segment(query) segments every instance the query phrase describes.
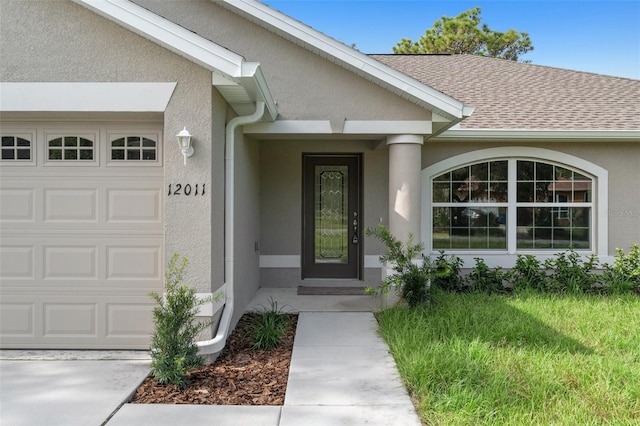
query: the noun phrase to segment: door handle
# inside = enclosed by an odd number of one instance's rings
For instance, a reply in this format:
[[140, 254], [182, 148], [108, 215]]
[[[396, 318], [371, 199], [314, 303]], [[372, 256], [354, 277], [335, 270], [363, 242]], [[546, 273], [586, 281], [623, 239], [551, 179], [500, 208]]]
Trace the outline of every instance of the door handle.
[[358, 238], [358, 213], [354, 211], [353, 214], [353, 222], [352, 220], [353, 231], [352, 244], [357, 244], [359, 243]]

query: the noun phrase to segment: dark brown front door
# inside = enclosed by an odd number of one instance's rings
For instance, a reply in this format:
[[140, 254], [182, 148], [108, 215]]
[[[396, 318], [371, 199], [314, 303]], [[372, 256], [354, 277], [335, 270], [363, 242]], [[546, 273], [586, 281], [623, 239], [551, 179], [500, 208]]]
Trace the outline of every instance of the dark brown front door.
[[361, 230], [360, 221], [361, 190], [360, 186], [361, 160], [360, 155], [309, 155], [303, 156], [303, 207], [302, 278], [359, 278], [361, 258]]

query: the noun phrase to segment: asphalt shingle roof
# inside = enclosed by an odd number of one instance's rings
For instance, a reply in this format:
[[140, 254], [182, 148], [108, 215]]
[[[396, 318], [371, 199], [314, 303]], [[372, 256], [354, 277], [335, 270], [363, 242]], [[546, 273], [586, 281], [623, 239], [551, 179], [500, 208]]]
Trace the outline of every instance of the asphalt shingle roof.
[[559, 130], [640, 130], [640, 80], [615, 77], [472, 55], [368, 55], [377, 60], [475, 108], [472, 115], [461, 123], [461, 129]]

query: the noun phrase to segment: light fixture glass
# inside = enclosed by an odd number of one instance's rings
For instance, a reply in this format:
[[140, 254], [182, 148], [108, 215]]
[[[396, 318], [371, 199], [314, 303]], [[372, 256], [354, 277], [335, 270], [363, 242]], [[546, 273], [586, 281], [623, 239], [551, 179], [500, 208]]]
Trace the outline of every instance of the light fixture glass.
[[184, 159], [184, 165], [186, 165], [186, 161], [187, 157], [191, 157], [194, 153], [194, 149], [191, 145], [192, 141], [192, 136], [185, 127], [176, 136], [178, 140], [179, 146], [182, 152]]

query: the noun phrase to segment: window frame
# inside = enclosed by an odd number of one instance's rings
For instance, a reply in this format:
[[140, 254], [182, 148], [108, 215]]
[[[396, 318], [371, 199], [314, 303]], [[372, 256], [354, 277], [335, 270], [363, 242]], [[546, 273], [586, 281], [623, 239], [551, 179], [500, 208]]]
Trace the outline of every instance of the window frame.
[[[30, 142], [29, 150], [30, 150], [30, 160], [18, 159], [8, 159], [2, 160], [0, 157], [0, 162], [3, 167], [10, 166], [8, 167], [19, 166], [35, 166], [36, 164], [37, 153], [36, 144], [36, 130], [28, 131], [8, 128], [4, 125], [0, 137], [8, 137], [19, 138], [27, 140]], [[16, 148], [14, 145], [14, 151]]]
[[583, 203], [572, 203], [566, 207], [591, 207], [591, 225], [590, 234], [591, 248], [575, 250], [586, 254], [607, 255], [608, 251], [608, 209], [608, 172], [603, 168], [583, 159], [562, 152], [540, 148], [522, 147], [498, 147], [478, 150], [454, 156], [434, 164], [422, 170], [422, 221], [421, 238], [425, 245], [425, 253], [432, 254], [441, 250], [433, 247], [433, 208], [441, 204], [432, 202], [433, 180], [441, 174], [454, 169], [481, 162], [507, 160], [514, 163], [513, 167], [509, 164], [508, 173], [509, 197], [507, 215], [507, 249], [446, 249], [446, 253], [458, 255], [464, 258], [469, 257], [472, 262], [474, 256], [485, 255], [507, 256], [513, 258], [518, 254], [530, 254], [541, 256], [553, 254], [564, 249], [517, 249], [516, 233], [517, 221], [517, 207], [526, 207], [528, 203], [518, 203], [514, 191], [517, 178], [515, 165], [518, 160], [537, 161], [555, 165], [576, 171], [592, 179], [592, 188], [591, 201]]
[[[71, 126], [68, 131], [45, 131], [42, 147], [43, 153], [43, 165], [49, 167], [96, 167], [100, 165], [100, 140], [98, 131], [92, 132], [88, 132], [82, 129], [73, 129]], [[93, 144], [92, 149], [93, 157], [91, 160], [79, 159], [61, 159], [55, 160], [49, 159], [49, 143], [56, 139], [61, 138], [64, 146], [64, 137], [75, 137], [90, 140]], [[78, 146], [78, 153], [81, 147]]]
[[[148, 129], [138, 129], [126, 130], [118, 129], [111, 131], [107, 131], [105, 137], [104, 149], [105, 163], [108, 167], [163, 167], [163, 147], [162, 132], [149, 131]], [[124, 160], [112, 160], [112, 144], [115, 140], [129, 137], [138, 137], [153, 140], [156, 144], [155, 148], [156, 156], [155, 160], [145, 160], [139, 159], [133, 160], [122, 159]]]

